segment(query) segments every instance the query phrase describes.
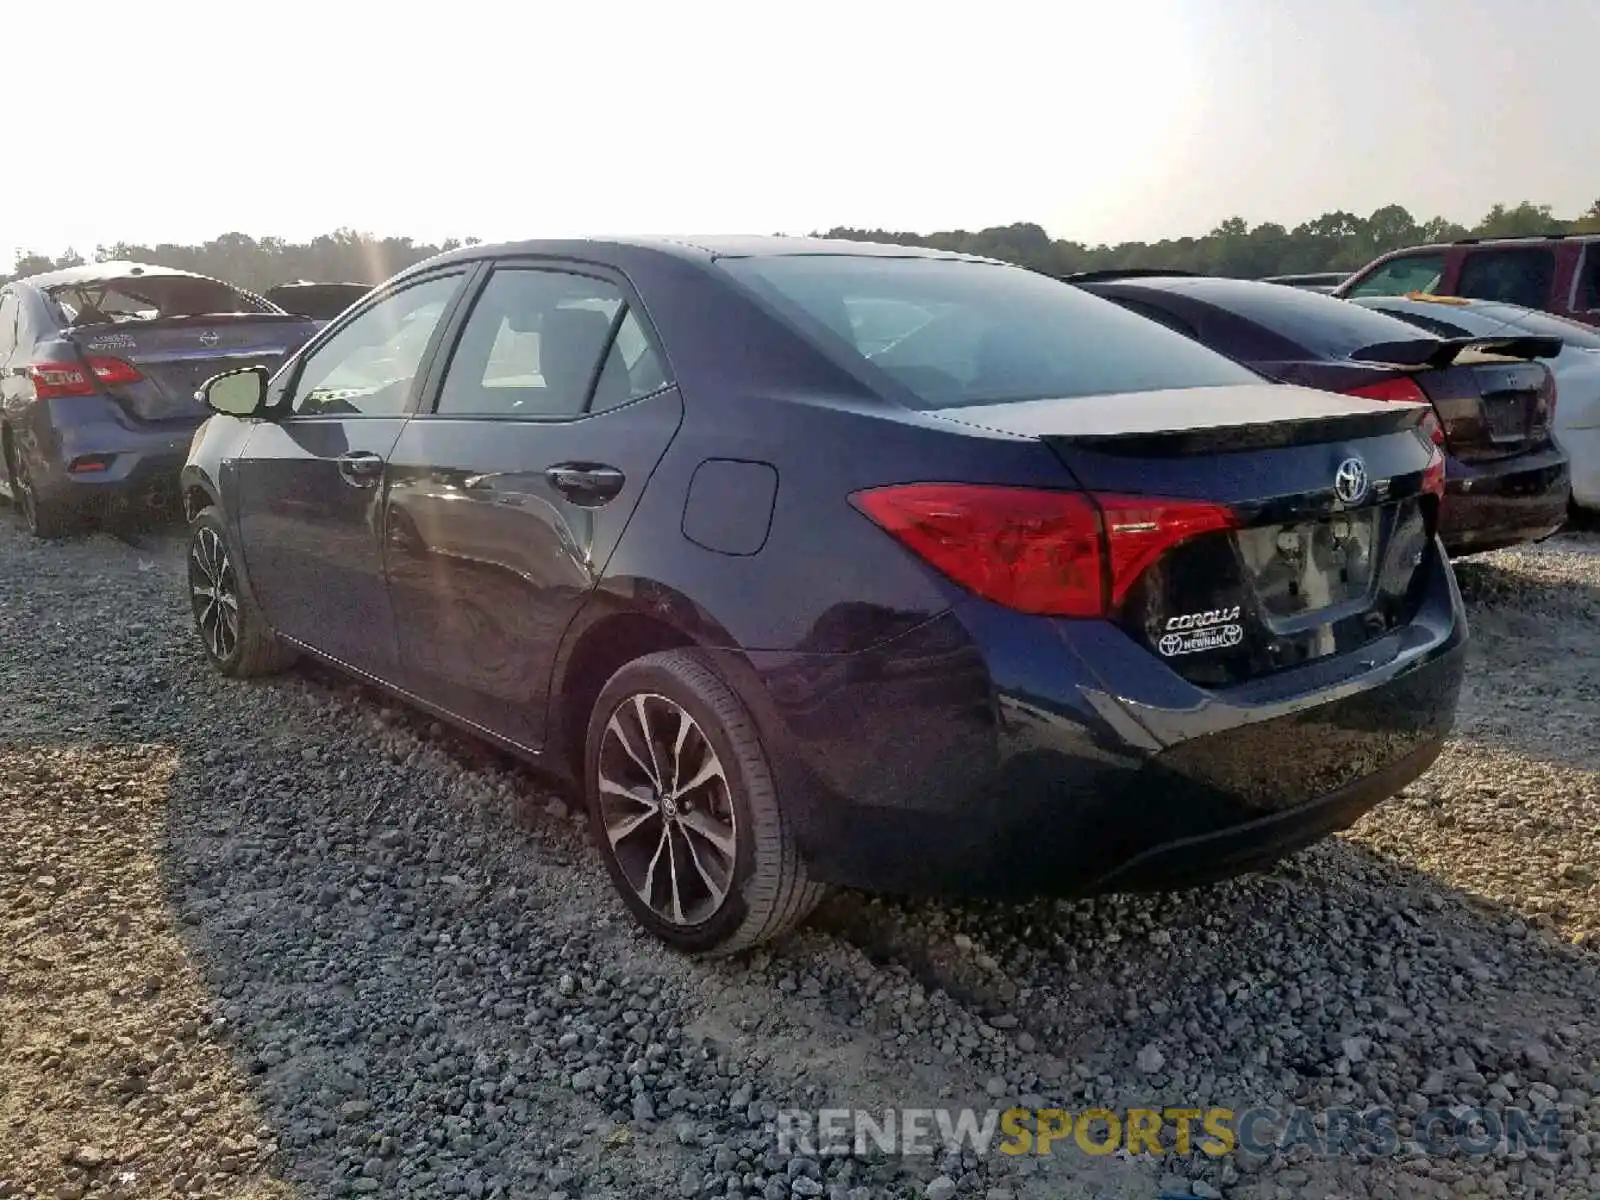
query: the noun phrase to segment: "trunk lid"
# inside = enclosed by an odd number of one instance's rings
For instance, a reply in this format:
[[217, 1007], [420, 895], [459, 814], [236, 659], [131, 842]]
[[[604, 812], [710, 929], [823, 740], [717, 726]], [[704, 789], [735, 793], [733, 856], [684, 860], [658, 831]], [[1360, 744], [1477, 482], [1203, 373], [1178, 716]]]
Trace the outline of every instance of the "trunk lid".
[[205, 380], [218, 373], [240, 367], [261, 366], [273, 370], [315, 332], [316, 322], [289, 314], [255, 313], [173, 317], [71, 327], [68, 337], [85, 358], [114, 358], [134, 366], [140, 378], [107, 386], [105, 390], [135, 417], [144, 421], [197, 423], [208, 414], [194, 393]]
[[1553, 376], [1542, 363], [1493, 354], [1469, 352], [1444, 369], [1418, 371], [1413, 377], [1427, 394], [1439, 416], [1451, 454], [1467, 463], [1511, 457], [1543, 445], [1551, 437], [1554, 401]]
[[1552, 373], [1537, 359], [1557, 357], [1563, 348], [1560, 338], [1537, 335], [1511, 335], [1461, 338], [1428, 338], [1364, 346], [1349, 354], [1353, 362], [1405, 371], [1421, 387], [1436, 410], [1450, 453], [1465, 462], [1484, 461], [1516, 455], [1549, 441], [1555, 398]]
[[1222, 387], [968, 407], [939, 414], [991, 429], [1038, 438], [1050, 446], [1082, 488], [1101, 498], [1111, 537], [1130, 511], [1129, 496], [1221, 504], [1233, 514], [1233, 526], [1175, 540], [1144, 568], [1111, 617], [1124, 631], [1181, 676], [1201, 686], [1227, 686], [1363, 647], [1412, 619], [1420, 600], [1421, 569], [1430, 551], [1437, 518], [1436, 493], [1443, 464], [1420, 428], [1426, 405], [1385, 403], [1263, 382], [1260, 386]]

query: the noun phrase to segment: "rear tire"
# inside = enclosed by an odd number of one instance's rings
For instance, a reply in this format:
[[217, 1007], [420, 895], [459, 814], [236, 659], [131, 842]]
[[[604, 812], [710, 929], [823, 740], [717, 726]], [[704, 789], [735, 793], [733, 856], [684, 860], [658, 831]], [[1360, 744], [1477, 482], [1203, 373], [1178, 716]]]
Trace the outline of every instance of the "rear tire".
[[235, 678], [258, 677], [282, 672], [295, 661], [297, 654], [277, 638], [263, 616], [238, 565], [239, 558], [232, 548], [225, 520], [215, 505], [203, 508], [191, 521], [191, 534], [186, 561], [186, 579], [191, 607], [205, 655], [223, 675]]
[[10, 487], [15, 504], [28, 530], [34, 537], [44, 540], [54, 540], [70, 536], [86, 528], [87, 522], [81, 513], [63, 500], [39, 497], [25, 454], [18, 451], [13, 440], [7, 435], [5, 447]]
[[641, 926], [672, 947], [693, 954], [726, 955], [775, 939], [801, 923], [825, 896], [825, 886], [810, 881], [777, 795], [770, 764], [754, 720], [736, 694], [694, 650], [677, 650], [646, 656], [622, 667], [603, 688], [590, 716], [585, 743], [585, 784], [591, 831], [616, 888]]

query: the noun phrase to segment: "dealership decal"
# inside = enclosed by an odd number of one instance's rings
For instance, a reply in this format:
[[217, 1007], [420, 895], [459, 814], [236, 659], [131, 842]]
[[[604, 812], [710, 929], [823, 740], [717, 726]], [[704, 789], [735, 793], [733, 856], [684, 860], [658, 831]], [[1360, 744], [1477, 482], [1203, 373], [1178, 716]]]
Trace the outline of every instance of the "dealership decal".
[[1243, 640], [1243, 628], [1237, 623], [1241, 613], [1240, 606], [1170, 617], [1158, 642], [1159, 653], [1169, 657], [1237, 646]]
[[137, 344], [132, 335], [124, 333], [102, 335], [88, 342], [87, 349], [91, 351], [131, 351], [137, 349]]

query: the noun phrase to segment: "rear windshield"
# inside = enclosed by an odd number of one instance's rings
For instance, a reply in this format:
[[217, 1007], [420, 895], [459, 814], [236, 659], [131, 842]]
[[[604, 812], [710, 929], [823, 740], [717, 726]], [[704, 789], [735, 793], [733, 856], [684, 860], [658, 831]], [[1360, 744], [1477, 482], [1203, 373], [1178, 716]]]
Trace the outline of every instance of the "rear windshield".
[[1320, 358], [1342, 358], [1363, 347], [1389, 342], [1417, 340], [1417, 328], [1396, 318], [1338, 298], [1278, 284], [1235, 281], [1192, 287], [1190, 294], [1260, 326]]
[[281, 310], [241, 290], [217, 280], [187, 276], [151, 274], [121, 279], [86, 282], [49, 288], [48, 293], [69, 325], [82, 325], [133, 322], [174, 317], [277, 313]]
[[935, 409], [975, 404], [1260, 382], [1259, 376], [1187, 338], [1073, 286], [1020, 268], [948, 259], [819, 255], [721, 259], [719, 264], [819, 342], [870, 374], [877, 371], [910, 392], [920, 408]]

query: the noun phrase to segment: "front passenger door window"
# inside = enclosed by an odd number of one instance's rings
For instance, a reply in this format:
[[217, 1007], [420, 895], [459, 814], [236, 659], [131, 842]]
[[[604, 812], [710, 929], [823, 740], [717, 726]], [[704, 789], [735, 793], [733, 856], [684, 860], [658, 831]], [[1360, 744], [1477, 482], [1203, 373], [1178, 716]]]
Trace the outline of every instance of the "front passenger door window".
[[395, 292], [361, 313], [308, 355], [294, 387], [291, 410], [299, 416], [399, 416], [407, 412], [418, 373], [429, 344], [461, 282], [460, 273], [430, 278]]

